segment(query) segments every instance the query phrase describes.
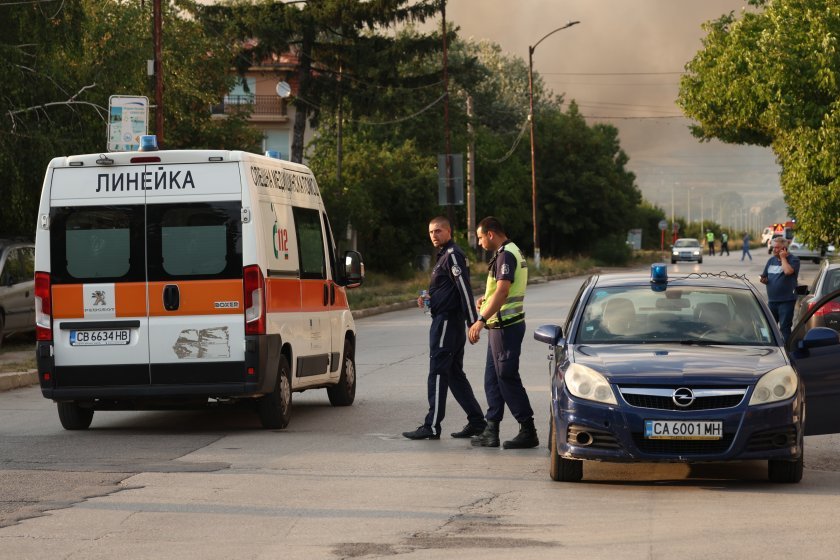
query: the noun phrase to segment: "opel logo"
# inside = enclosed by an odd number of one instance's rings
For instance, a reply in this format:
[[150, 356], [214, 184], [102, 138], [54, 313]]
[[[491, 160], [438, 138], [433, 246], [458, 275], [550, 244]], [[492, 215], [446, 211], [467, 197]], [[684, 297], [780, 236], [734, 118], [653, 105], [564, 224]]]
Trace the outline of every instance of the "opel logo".
[[684, 408], [688, 407], [694, 402], [695, 398], [693, 393], [691, 389], [682, 387], [675, 390], [672, 395], [672, 399], [675, 405], [679, 407]]

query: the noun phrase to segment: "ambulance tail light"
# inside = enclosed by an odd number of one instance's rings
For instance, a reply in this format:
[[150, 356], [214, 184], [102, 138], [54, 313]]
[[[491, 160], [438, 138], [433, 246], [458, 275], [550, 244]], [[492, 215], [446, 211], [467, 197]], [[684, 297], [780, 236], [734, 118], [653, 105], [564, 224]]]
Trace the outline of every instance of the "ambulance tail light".
[[52, 332], [52, 319], [51, 286], [50, 277], [49, 273], [41, 272], [36, 272], [35, 277], [35, 308], [36, 330], [36, 340], [51, 341], [53, 337]]
[[259, 266], [255, 265], [250, 265], [243, 268], [244, 290], [245, 322], [245, 335], [256, 335], [265, 334], [266, 330], [265, 280]]

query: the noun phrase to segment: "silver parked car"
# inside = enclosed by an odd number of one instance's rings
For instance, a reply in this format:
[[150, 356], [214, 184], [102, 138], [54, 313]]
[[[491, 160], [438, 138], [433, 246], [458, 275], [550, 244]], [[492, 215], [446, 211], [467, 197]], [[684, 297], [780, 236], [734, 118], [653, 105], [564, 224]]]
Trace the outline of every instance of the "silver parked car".
[[34, 244], [30, 242], [4, 239], [0, 239], [0, 345], [6, 335], [14, 332], [31, 331], [35, 329], [34, 276]]

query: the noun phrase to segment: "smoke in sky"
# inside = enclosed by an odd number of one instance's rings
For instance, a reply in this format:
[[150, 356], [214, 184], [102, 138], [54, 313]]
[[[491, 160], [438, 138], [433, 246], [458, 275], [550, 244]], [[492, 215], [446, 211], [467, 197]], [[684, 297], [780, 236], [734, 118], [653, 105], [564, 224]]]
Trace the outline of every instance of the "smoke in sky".
[[[550, 90], [576, 101], [589, 122], [607, 122], [619, 128], [622, 147], [630, 156], [630, 166], [645, 197], [663, 208], [670, 216], [672, 205], [677, 216], [686, 216], [690, 203], [692, 219], [699, 220], [701, 210], [707, 219], [712, 218], [737, 228], [743, 226], [746, 212], [781, 196], [778, 179], [779, 170], [771, 151], [765, 148], [725, 145], [719, 142], [700, 143], [688, 133], [688, 123], [675, 103], [681, 71], [701, 46], [702, 24], [732, 11], [740, 16], [747, 0], [517, 0], [450, 0], [447, 5], [447, 19], [460, 27], [461, 37], [497, 42], [502, 49], [527, 61], [528, 47], [553, 30], [575, 19], [582, 23], [549, 36], [534, 52], [534, 67]], [[744, 199], [744, 209], [735, 211], [718, 203], [720, 193], [738, 192]]]

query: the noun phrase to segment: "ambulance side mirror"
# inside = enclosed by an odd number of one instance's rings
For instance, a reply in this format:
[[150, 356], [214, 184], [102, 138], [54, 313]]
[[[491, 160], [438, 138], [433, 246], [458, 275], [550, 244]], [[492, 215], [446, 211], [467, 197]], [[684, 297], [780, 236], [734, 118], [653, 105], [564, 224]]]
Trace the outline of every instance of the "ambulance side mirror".
[[364, 279], [364, 265], [361, 254], [355, 251], [346, 251], [344, 257], [344, 269], [340, 284], [348, 288], [355, 288], [360, 286]]

